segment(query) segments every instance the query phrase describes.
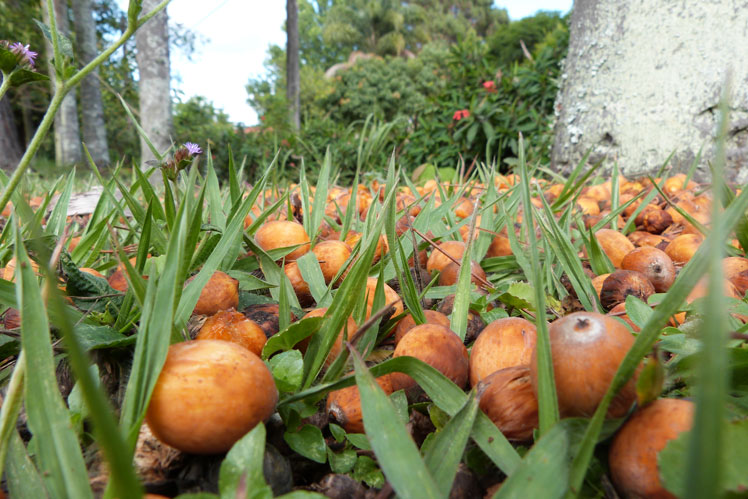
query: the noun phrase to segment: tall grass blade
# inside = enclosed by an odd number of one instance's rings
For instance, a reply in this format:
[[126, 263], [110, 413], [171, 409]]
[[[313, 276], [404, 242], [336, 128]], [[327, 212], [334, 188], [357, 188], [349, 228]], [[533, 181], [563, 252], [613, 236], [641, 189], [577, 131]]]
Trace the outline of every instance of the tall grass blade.
[[379, 386], [356, 350], [350, 349], [354, 360], [356, 382], [360, 393], [364, 427], [380, 466], [396, 493], [402, 498], [446, 498], [448, 494], [439, 491], [415, 444], [399, 419], [391, 401]]
[[16, 284], [16, 293], [21, 315], [21, 330], [22, 346], [28, 362], [25, 387], [26, 410], [29, 430], [37, 437], [36, 458], [50, 493], [55, 497], [69, 497], [84, 498], [93, 497], [85, 465], [76, 435], [69, 423], [68, 412], [57, 385], [49, 325], [41, 291], [22, 240], [20, 230], [17, 226], [15, 230]]
[[45, 233], [53, 235], [59, 238], [62, 236], [66, 223], [68, 207], [73, 187], [76, 168], [73, 169], [68, 176], [67, 180], [54, 208], [49, 216], [45, 230]]
[[540, 260], [535, 233], [534, 213], [535, 209], [531, 202], [530, 183], [530, 177], [524, 155], [524, 143], [522, 134], [519, 134], [519, 165], [521, 181], [521, 192], [524, 211], [523, 221], [527, 228], [527, 237], [530, 248], [530, 271], [529, 280], [535, 291], [537, 341], [536, 348], [538, 375], [537, 379], [539, 422], [539, 431], [541, 436], [548, 432], [552, 426], [559, 421], [559, 413], [551, 355], [550, 342], [546, 317], [546, 293], [539, 262]]

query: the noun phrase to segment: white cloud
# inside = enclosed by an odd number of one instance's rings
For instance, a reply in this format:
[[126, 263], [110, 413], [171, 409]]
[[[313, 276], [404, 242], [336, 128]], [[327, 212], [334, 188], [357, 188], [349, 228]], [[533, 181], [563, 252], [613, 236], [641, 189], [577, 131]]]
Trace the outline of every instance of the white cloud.
[[[226, 112], [233, 121], [251, 125], [258, 122], [257, 115], [247, 103], [246, 84], [249, 78], [264, 74], [263, 64], [270, 44], [285, 45], [285, 33], [282, 28], [286, 14], [283, 0], [175, 0], [168, 6], [169, 18], [208, 38], [208, 42], [198, 46], [191, 62], [181, 54], [172, 54], [171, 68], [173, 76], [179, 79], [173, 83], [186, 99], [194, 95], [202, 95]], [[558, 10], [565, 12], [571, 8], [572, 0], [498, 0], [495, 5], [506, 8], [511, 19], [517, 19], [533, 14], [538, 10]], [[127, 6], [127, 0], [117, 0], [124, 10]]]

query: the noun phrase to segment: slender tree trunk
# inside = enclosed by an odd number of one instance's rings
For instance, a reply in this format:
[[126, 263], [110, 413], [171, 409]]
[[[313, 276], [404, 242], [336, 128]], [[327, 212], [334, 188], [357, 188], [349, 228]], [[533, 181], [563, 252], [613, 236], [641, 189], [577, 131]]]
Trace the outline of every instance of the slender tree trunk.
[[[109, 163], [109, 156], [103, 106], [97, 68], [81, 81], [80, 91], [82, 126], [83, 139], [96, 165], [105, 165]], [[91, 0], [73, 0], [73, 6], [77, 46], [77, 54], [80, 65], [84, 65], [91, 61], [97, 54], [96, 26], [94, 21]]]
[[[168, 18], [165, 8], [139, 29], [136, 35], [137, 61], [139, 72], [139, 103], [141, 124], [147, 135], [158, 151], [163, 154], [171, 145], [172, 118], [171, 105], [169, 49], [167, 24]], [[150, 160], [154, 157], [145, 141], [141, 137], [141, 161]], [[143, 11], [148, 12], [158, 4], [158, 0], [144, 0], [143, 5]]]
[[18, 135], [16, 126], [9, 100], [7, 93], [5, 98], [0, 101], [0, 168], [7, 171], [12, 170], [16, 167], [22, 156], [22, 150]]
[[300, 97], [299, 52], [298, 15], [298, 9], [297, 0], [287, 0], [287, 64], [287, 100], [289, 104], [289, 115], [292, 126], [297, 130], [300, 128]]
[[[55, 159], [57, 165], [67, 165], [81, 162], [80, 132], [75, 91], [70, 91], [63, 100], [58, 112], [55, 117], [54, 127], [55, 147]], [[59, 33], [69, 38], [70, 32], [68, 18], [68, 6], [66, 0], [54, 0], [56, 22]], [[45, 39], [47, 52], [49, 56], [49, 70], [52, 88], [54, 92], [55, 73], [53, 65], [53, 48], [51, 43]], [[42, 11], [45, 23], [49, 24], [46, 2], [42, 0]]]

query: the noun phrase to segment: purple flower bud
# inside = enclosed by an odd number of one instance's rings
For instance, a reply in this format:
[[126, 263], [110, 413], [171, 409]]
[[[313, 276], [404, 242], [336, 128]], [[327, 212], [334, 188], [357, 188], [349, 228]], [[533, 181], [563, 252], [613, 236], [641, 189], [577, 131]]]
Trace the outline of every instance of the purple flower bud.
[[33, 68], [34, 66], [35, 58], [37, 57], [38, 53], [30, 50], [28, 44], [24, 46], [21, 42], [17, 42], [10, 45], [10, 51], [16, 55], [18, 59], [18, 63], [21, 65], [27, 65]]
[[187, 149], [187, 151], [191, 156], [195, 156], [201, 154], [202, 152], [201, 148], [196, 144], [191, 142], [187, 142], [182, 145]]

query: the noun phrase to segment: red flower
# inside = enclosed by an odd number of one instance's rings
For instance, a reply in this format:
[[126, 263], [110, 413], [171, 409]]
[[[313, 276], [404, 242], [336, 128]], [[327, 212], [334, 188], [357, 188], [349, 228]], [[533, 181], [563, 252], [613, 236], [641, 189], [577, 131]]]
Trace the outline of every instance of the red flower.
[[454, 121], [458, 121], [464, 118], [466, 118], [470, 116], [470, 111], [466, 109], [462, 109], [464, 110], [459, 110], [454, 113], [453, 118]]
[[484, 81], [482, 85], [486, 91], [491, 92], [496, 92], [496, 86], [494, 81], [492, 80], [488, 80], [490, 81]]

